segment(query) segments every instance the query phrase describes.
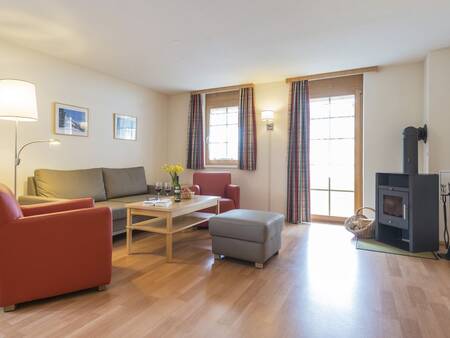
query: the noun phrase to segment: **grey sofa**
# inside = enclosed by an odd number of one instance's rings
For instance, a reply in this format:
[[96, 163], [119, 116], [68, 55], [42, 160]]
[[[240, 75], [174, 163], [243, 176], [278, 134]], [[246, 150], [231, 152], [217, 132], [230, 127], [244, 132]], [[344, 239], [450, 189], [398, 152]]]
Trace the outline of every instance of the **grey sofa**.
[[35, 170], [34, 176], [28, 178], [27, 185], [27, 195], [19, 197], [19, 203], [23, 205], [48, 202], [87, 197], [93, 197], [97, 206], [107, 206], [111, 208], [113, 219], [113, 235], [125, 232], [126, 220], [126, 203], [130, 203], [144, 200], [153, 195], [152, 187], [147, 185], [144, 167], [134, 167], [132, 168], [121, 168], [117, 169], [105, 168], [100, 168], [73, 170], [61, 170], [39, 169]]

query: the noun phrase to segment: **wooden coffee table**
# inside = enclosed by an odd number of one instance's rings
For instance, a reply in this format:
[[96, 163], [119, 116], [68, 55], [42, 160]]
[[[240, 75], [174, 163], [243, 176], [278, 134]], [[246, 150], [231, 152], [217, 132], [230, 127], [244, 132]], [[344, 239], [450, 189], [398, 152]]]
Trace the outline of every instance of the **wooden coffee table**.
[[[216, 213], [220, 213], [219, 197], [215, 196], [204, 196], [198, 195], [189, 200], [183, 200], [180, 202], [173, 202], [171, 206], [167, 207], [160, 207], [148, 205], [144, 205], [143, 202], [139, 202], [127, 204], [127, 246], [128, 254], [132, 254], [132, 230], [138, 230], [153, 233], [161, 234], [166, 236], [166, 258], [169, 263], [173, 257], [173, 235], [178, 232], [185, 230], [206, 221], [215, 214], [209, 213], [197, 212], [210, 207], [216, 207]], [[131, 217], [135, 215], [154, 217], [151, 219], [140, 222], [133, 223]]]

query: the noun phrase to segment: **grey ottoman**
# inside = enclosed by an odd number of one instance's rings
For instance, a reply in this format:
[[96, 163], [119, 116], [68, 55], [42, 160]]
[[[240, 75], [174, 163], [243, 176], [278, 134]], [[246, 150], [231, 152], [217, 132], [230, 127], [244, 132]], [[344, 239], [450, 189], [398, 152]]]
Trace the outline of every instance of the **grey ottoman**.
[[216, 259], [226, 256], [253, 262], [257, 268], [263, 268], [264, 263], [271, 257], [279, 252], [281, 245], [281, 233], [284, 223], [284, 215], [277, 213], [253, 210], [241, 209], [236, 209], [212, 217], [209, 221], [209, 231], [212, 237], [212, 250]]

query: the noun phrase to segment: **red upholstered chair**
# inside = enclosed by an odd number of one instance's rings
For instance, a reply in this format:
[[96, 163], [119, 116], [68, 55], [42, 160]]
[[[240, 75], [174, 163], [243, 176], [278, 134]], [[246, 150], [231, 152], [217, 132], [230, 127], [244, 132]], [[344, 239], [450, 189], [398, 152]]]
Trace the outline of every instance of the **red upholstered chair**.
[[90, 198], [20, 207], [13, 195], [7, 187], [0, 183], [0, 306], [6, 311], [14, 310], [16, 304], [85, 289], [97, 287], [101, 290], [111, 281], [112, 263], [111, 264], [112, 248], [111, 231], [112, 227], [111, 212], [107, 207], [94, 208], [93, 200]]
[[[193, 190], [198, 195], [207, 195], [220, 196], [220, 212], [225, 212], [234, 209], [240, 209], [240, 190], [239, 186], [231, 184], [231, 173], [207, 172], [195, 172], [193, 175]], [[210, 212], [215, 212], [215, 207], [207, 210]]]

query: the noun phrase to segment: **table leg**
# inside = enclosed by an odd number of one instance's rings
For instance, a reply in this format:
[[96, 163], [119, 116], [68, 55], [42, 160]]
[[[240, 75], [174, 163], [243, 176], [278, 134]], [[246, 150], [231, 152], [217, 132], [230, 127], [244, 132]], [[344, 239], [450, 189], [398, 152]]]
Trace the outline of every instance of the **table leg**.
[[220, 200], [218, 200], [217, 203], [217, 213], [215, 214], [220, 214]]
[[167, 234], [166, 237], [166, 258], [167, 262], [171, 262], [173, 257], [173, 235], [171, 234]]
[[132, 249], [131, 250], [132, 243], [132, 231], [131, 227], [132, 223], [132, 217], [131, 210], [129, 209], [127, 209], [127, 217], [126, 236], [127, 248], [127, 252], [130, 256]]
[[172, 224], [172, 217], [170, 216], [169, 215], [166, 219], [166, 227], [168, 232], [166, 235], [166, 258], [167, 262], [171, 262], [173, 257], [173, 238], [172, 229], [173, 231]]

